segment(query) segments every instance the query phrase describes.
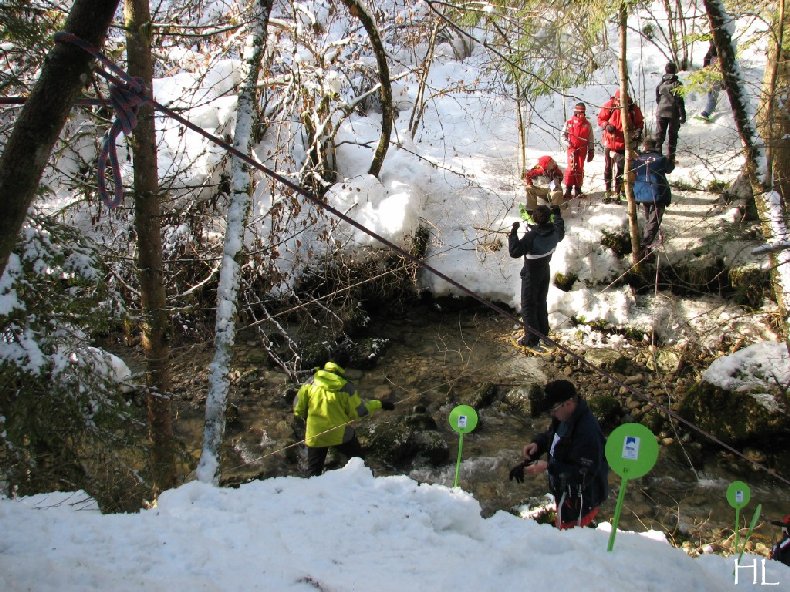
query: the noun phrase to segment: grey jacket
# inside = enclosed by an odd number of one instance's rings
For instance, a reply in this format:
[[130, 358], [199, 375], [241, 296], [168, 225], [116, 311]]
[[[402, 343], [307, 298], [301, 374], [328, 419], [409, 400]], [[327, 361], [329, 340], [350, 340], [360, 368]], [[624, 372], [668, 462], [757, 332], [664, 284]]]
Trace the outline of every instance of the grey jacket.
[[683, 97], [677, 93], [677, 89], [683, 85], [675, 74], [665, 74], [662, 78], [661, 82], [656, 88], [656, 101], [657, 105], [656, 114], [656, 118], [668, 118], [677, 119], [684, 123], [686, 116], [685, 106]]

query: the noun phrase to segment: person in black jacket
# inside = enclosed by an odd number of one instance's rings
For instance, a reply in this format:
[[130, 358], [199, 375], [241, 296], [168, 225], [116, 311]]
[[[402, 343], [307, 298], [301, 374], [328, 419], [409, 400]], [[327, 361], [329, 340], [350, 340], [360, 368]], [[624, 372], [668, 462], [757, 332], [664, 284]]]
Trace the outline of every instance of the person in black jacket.
[[680, 126], [686, 122], [686, 115], [684, 99], [679, 91], [682, 84], [676, 75], [677, 69], [675, 62], [668, 62], [665, 68], [665, 73], [660, 83], [656, 88], [656, 135], [657, 148], [660, 153], [668, 131], [668, 149], [667, 158], [674, 164], [679, 130]]
[[782, 538], [776, 543], [773, 546], [770, 553], [770, 558], [790, 566], [790, 514], [784, 516], [781, 520], [771, 521], [772, 524], [782, 527]]
[[565, 232], [564, 222], [559, 206], [539, 205], [532, 214], [535, 225], [531, 227], [520, 240], [517, 233], [520, 223], [514, 222], [508, 239], [509, 255], [513, 258], [524, 257], [524, 264], [520, 273], [521, 281], [521, 309], [524, 326], [524, 334], [518, 341], [518, 345], [530, 348], [538, 352], [545, 351], [540, 342], [541, 336], [548, 336], [549, 328], [547, 305], [547, 297], [550, 281], [550, 259], [558, 243], [563, 240]]
[[[605, 457], [605, 438], [598, 422], [586, 402], [579, 396], [573, 383], [566, 380], [555, 380], [547, 383], [544, 389], [545, 396], [541, 406], [551, 413], [552, 421], [548, 430], [535, 436], [523, 449], [524, 461], [511, 470], [510, 478], [522, 483], [525, 471], [531, 475], [548, 474], [550, 490], [557, 504], [556, 526], [561, 529], [589, 525], [598, 513], [599, 507], [608, 497], [608, 464]], [[536, 460], [547, 453], [549, 460]]]

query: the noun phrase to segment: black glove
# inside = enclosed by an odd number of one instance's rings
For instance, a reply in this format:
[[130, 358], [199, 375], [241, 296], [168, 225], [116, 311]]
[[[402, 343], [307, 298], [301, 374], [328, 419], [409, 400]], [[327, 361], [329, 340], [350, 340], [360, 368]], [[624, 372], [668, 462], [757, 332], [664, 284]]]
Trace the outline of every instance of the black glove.
[[680, 118], [679, 122], [681, 125], [686, 123], [686, 118], [684, 117], [682, 118]]
[[605, 128], [606, 131], [610, 133], [615, 133], [617, 130], [615, 126], [611, 124], [607, 124]]
[[559, 206], [557, 205], [553, 205], [552, 204], [551, 209], [552, 214], [556, 217], [561, 217], [561, 210]]
[[594, 156], [594, 152], [590, 151], [587, 156], [587, 162], [589, 162], [593, 160]]
[[513, 222], [511, 232], [511, 234], [515, 234], [520, 227], [520, 223], [517, 221], [515, 222]]
[[526, 462], [521, 462], [516, 466], [511, 469], [509, 475], [509, 480], [511, 481], [515, 480], [519, 483], [523, 483], [525, 476], [524, 471]]
[[394, 410], [395, 406], [395, 404], [391, 401], [387, 400], [383, 400], [381, 401], [382, 409], [385, 410], [389, 411]]

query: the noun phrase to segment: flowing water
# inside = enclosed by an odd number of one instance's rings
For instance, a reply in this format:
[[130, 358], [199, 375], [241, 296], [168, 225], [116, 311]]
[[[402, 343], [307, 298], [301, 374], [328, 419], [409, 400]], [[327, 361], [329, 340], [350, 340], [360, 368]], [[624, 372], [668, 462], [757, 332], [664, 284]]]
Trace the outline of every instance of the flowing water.
[[[449, 425], [448, 414], [455, 406], [478, 400], [481, 392], [495, 386], [491, 404], [480, 408], [478, 428], [464, 436], [459, 486], [476, 497], [484, 515], [542, 501], [548, 492], [545, 476], [528, 478], [524, 484], [508, 481], [508, 470], [519, 461], [521, 449], [535, 433], [548, 427], [549, 417], [531, 419], [515, 412], [502, 399], [501, 393], [527, 384], [565, 377], [576, 383], [585, 397], [594, 394], [583, 389], [592, 372], [572, 360], [540, 356], [526, 356], [511, 344], [512, 324], [486, 311], [463, 310], [445, 311], [436, 306], [419, 308], [406, 315], [373, 323], [368, 334], [389, 340], [389, 345], [372, 370], [348, 370], [363, 396], [397, 400], [396, 411], [378, 413], [367, 421], [379, 426], [419, 406], [427, 409], [449, 446], [450, 453], [446, 465], [391, 468], [370, 455], [368, 463], [377, 475], [406, 474], [418, 481], [452, 486], [459, 438]], [[726, 452], [700, 448], [689, 441], [682, 447], [676, 444], [683, 439], [677, 433], [672, 446], [662, 446], [657, 464], [647, 476], [628, 482], [619, 528], [631, 530], [658, 529], [673, 533], [693, 547], [731, 533], [736, 515], [725, 499], [726, 488], [734, 479], [745, 481], [751, 488], [752, 501], [742, 512], [741, 522], [747, 524], [757, 504], [762, 504], [762, 515], [770, 519], [790, 512], [789, 489], [767, 474]], [[223, 455], [223, 477], [228, 483], [281, 475], [299, 475], [304, 466], [304, 447], [295, 441], [291, 420], [291, 396], [285, 375], [266, 367], [259, 346], [251, 339], [236, 347], [235, 384], [230, 397], [232, 406]], [[198, 392], [205, 392], [205, 362], [212, 352], [192, 353], [184, 358], [182, 396], [195, 398], [181, 408], [178, 429], [197, 457], [202, 435], [203, 409]], [[619, 476], [610, 473], [611, 496], [601, 509], [600, 520], [611, 520], [620, 484]], [[769, 545], [779, 530], [762, 520], [753, 541]], [[784, 452], [766, 458], [781, 474], [790, 456]]]

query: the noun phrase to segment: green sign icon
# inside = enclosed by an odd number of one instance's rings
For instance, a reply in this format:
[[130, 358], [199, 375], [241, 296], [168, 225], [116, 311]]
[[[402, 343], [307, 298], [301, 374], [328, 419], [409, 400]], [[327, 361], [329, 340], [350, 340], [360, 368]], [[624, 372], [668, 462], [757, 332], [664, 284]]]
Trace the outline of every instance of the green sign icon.
[[733, 508], [740, 509], [744, 507], [749, 503], [751, 496], [749, 485], [741, 481], [734, 481], [729, 486], [726, 493], [726, 498], [728, 502]]
[[608, 437], [605, 448], [605, 454], [609, 465], [613, 471], [621, 477], [621, 485], [616, 504], [607, 551], [612, 551], [626, 490], [629, 479], [642, 477], [652, 469], [658, 457], [659, 447], [656, 437], [647, 427], [637, 423], [627, 423], [616, 428]]
[[461, 461], [462, 459], [463, 435], [474, 430], [478, 421], [477, 413], [474, 408], [467, 405], [459, 405], [452, 410], [449, 416], [449, 422], [453, 430], [459, 434], [459, 442], [454, 483], [454, 488], [458, 485]]
[[453, 430], [460, 434], [468, 433], [474, 430], [478, 421], [478, 417], [475, 409], [467, 405], [459, 405], [452, 410], [449, 416], [449, 422]]
[[658, 457], [659, 447], [656, 437], [648, 428], [641, 424], [635, 423], [628, 423], [620, 426], [613, 431], [608, 438], [605, 449], [606, 458], [612, 470], [620, 476], [632, 479], [642, 477], [652, 469]]

